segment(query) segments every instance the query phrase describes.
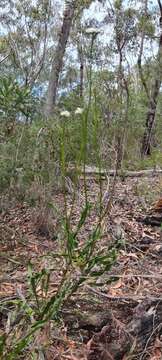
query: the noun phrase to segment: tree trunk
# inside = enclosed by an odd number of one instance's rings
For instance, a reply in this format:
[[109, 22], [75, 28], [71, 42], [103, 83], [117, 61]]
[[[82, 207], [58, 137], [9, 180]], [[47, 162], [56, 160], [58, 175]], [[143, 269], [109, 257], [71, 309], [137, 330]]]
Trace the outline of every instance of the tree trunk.
[[58, 42], [55, 52], [55, 55], [52, 62], [52, 66], [49, 81], [47, 97], [46, 110], [46, 116], [49, 117], [52, 115], [56, 101], [56, 98], [59, 80], [60, 73], [62, 69], [63, 65], [63, 59], [65, 52], [67, 43], [69, 36], [72, 23], [74, 17], [77, 0], [73, 0], [69, 2], [68, 2], [65, 8], [61, 30], [59, 35]]
[[157, 0], [160, 10], [160, 21], [159, 19], [160, 25], [160, 32], [159, 47], [157, 57], [157, 69], [152, 89], [151, 93], [152, 93], [148, 103], [148, 112], [147, 110], [145, 129], [142, 141], [141, 153], [141, 157], [146, 156], [151, 154], [151, 143], [153, 131], [155, 120], [157, 105], [158, 97], [162, 81], [162, 5], [160, 0]]
[[[147, 113], [146, 120], [146, 125], [142, 141], [141, 154], [142, 157], [151, 155], [151, 143], [153, 134], [153, 130], [155, 121], [156, 110], [157, 104], [157, 100], [153, 105], [150, 101], [150, 107]], [[155, 102], [155, 99], [154, 100]]]

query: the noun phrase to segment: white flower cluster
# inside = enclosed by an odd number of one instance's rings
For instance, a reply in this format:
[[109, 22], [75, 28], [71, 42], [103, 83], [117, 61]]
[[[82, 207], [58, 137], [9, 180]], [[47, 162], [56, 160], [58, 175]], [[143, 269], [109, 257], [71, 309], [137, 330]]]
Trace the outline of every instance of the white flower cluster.
[[98, 35], [100, 32], [101, 31], [97, 28], [90, 27], [86, 29], [85, 32], [87, 35]]
[[70, 112], [66, 110], [64, 112], [63, 110], [60, 114], [61, 117], [69, 118], [70, 116]]
[[79, 107], [75, 110], [75, 115], [81, 115], [83, 113], [84, 109]]
[[[65, 110], [61, 112], [60, 115], [61, 117], [68, 118], [71, 116], [70, 112], [66, 110]], [[81, 115], [83, 113], [84, 109], [79, 107], [77, 107], [74, 113], [76, 115]]]

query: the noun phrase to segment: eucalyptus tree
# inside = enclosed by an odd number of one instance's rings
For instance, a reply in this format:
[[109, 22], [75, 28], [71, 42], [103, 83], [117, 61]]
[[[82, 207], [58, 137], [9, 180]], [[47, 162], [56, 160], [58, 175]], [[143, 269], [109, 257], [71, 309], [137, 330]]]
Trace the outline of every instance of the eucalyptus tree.
[[9, 1], [3, 0], [0, 5], [1, 15], [0, 14], [2, 32], [1, 41], [5, 38], [5, 56], [2, 56], [1, 63], [6, 65], [11, 69], [11, 73], [13, 68], [16, 76], [17, 75], [23, 84], [32, 88], [37, 80], [43, 68], [47, 49], [48, 29], [51, 12], [51, 0], [38, 0], [30, 2], [26, 0], [15, 0]]
[[159, 22], [158, 37], [157, 35], [158, 41], [158, 48], [154, 63], [154, 72], [152, 82], [150, 88], [146, 79], [141, 65], [141, 61], [143, 53], [144, 42], [148, 28], [148, 25], [150, 25], [149, 19], [148, 2], [149, 1], [145, 0], [144, 5], [144, 18], [142, 30], [141, 41], [140, 51], [138, 59], [138, 64], [140, 76], [143, 85], [147, 96], [147, 108], [145, 124], [145, 130], [143, 136], [142, 142], [141, 153], [142, 157], [146, 155], [151, 155], [151, 145], [153, 134], [155, 122], [156, 112], [158, 100], [159, 95], [162, 81], [162, 5], [161, 0], [157, 0], [159, 11]]
[[73, 0], [71, 1], [65, 2], [65, 7], [63, 16], [63, 20], [59, 35], [58, 42], [56, 49], [55, 49], [53, 58], [48, 87], [47, 99], [46, 110], [46, 114], [48, 117], [52, 115], [54, 106], [56, 101], [57, 89], [58, 88], [59, 76], [63, 66], [63, 59], [66, 48], [66, 46], [69, 36], [72, 23], [74, 17], [75, 11], [77, 4], [77, 0]]
[[136, 40], [136, 10], [133, 6], [125, 5], [123, 0], [116, 0], [111, 2], [109, 2], [109, 6], [108, 10], [112, 28], [112, 34], [110, 42], [110, 46], [113, 56], [114, 74], [114, 78], [116, 90], [115, 94], [116, 98], [116, 109], [115, 114], [116, 132], [115, 137], [116, 149], [119, 155], [118, 158], [119, 163], [119, 167], [121, 166], [124, 153], [124, 149], [126, 134], [128, 127], [128, 121], [130, 102], [129, 79], [129, 63], [127, 57], [128, 53], [133, 53], [134, 51]]
[[53, 113], [56, 101], [57, 93], [59, 82], [60, 74], [62, 70], [63, 66], [64, 56], [66, 49], [67, 44], [72, 26], [73, 22], [82, 12], [86, 8], [94, 1], [92, 0], [65, 0], [64, 7], [63, 18], [61, 27], [58, 38], [58, 42], [56, 47], [53, 51], [53, 58], [51, 66], [50, 76], [49, 79], [47, 97], [46, 108], [45, 112], [47, 117], [50, 117]]

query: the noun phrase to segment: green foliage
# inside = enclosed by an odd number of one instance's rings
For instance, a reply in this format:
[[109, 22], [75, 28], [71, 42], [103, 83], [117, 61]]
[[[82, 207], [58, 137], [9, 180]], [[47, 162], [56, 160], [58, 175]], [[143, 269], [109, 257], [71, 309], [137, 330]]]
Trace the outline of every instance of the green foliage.
[[2, 120], [6, 120], [7, 122], [19, 120], [26, 120], [31, 119], [33, 113], [35, 109], [35, 101], [31, 94], [31, 92], [29, 88], [24, 86], [19, 85], [19, 83], [14, 79], [10, 77], [1, 77], [0, 80], [0, 121]]
[[[82, 246], [80, 246], [78, 241], [75, 241], [77, 235], [80, 229], [84, 225], [88, 215], [89, 215], [87, 205], [86, 206], [81, 215], [75, 231], [66, 226], [65, 229], [65, 241], [67, 240], [65, 251], [59, 254], [52, 254], [49, 256], [54, 256], [59, 259], [65, 259], [66, 265], [56, 294], [46, 299], [47, 292], [50, 284], [50, 272], [43, 268], [40, 272], [35, 272], [31, 263], [29, 263], [29, 274], [28, 278], [30, 286], [30, 299], [28, 295], [28, 301], [32, 302], [32, 308], [26, 301], [22, 301], [21, 309], [31, 318], [32, 322], [29, 326], [26, 334], [24, 337], [12, 342], [12, 349], [9, 349], [6, 355], [4, 341], [2, 338], [2, 352], [7, 360], [18, 359], [18, 356], [24, 351], [31, 341], [35, 333], [42, 329], [47, 322], [52, 319], [56, 323], [59, 314], [63, 305], [71, 295], [77, 291], [78, 287], [86, 281], [87, 277], [96, 277], [101, 275], [106, 271], [110, 270], [116, 259], [117, 253], [115, 248], [108, 249], [106, 254], [99, 250], [99, 244], [101, 236], [101, 228], [98, 224], [91, 233]], [[41, 291], [42, 297], [38, 296], [38, 287]]]
[[[87, 193], [87, 182], [85, 172], [85, 166], [91, 158], [91, 153], [89, 156], [89, 147], [93, 152], [93, 161], [96, 157], [96, 164], [101, 168], [100, 149], [100, 116], [98, 110], [96, 96], [93, 102], [88, 104], [82, 113], [78, 114], [72, 113], [69, 118], [63, 115], [50, 122], [46, 122], [45, 126], [39, 121], [29, 125], [21, 124], [17, 124], [14, 129], [15, 135], [4, 140], [2, 146], [3, 154], [12, 164], [12, 182], [10, 181], [10, 186], [16, 186], [21, 180], [24, 187], [26, 181], [32, 183], [38, 178], [41, 184], [49, 184], [52, 180], [55, 163], [59, 162], [60, 180], [62, 184], [62, 189], [64, 201], [64, 214], [62, 215], [63, 235], [62, 243], [60, 249], [57, 253], [52, 252], [46, 257], [53, 258], [52, 266], [55, 268], [55, 264], [54, 259], [63, 260], [63, 270], [59, 285], [56, 293], [48, 298], [47, 294], [50, 286], [50, 275], [52, 271], [45, 268], [39, 272], [35, 272], [32, 264], [29, 262], [28, 271], [28, 276], [29, 288], [27, 300], [22, 297], [21, 306], [21, 311], [23, 311], [23, 319], [28, 319], [25, 329], [25, 336], [21, 334], [2, 347], [3, 357], [8, 360], [17, 359], [28, 347], [37, 332], [41, 330], [49, 321], [57, 322], [61, 310], [63, 306], [67, 301], [87, 279], [87, 277], [97, 277], [110, 270], [116, 259], [117, 255], [116, 245], [107, 248], [107, 251], [103, 253], [100, 243], [102, 232], [102, 221], [107, 213], [104, 207], [100, 206], [97, 222], [82, 242], [80, 244], [79, 236], [92, 211], [92, 205], [89, 203]], [[66, 178], [68, 171], [68, 167], [71, 160], [76, 166], [76, 171], [82, 165], [84, 169], [84, 204], [82, 208], [75, 229], [71, 224], [72, 211], [68, 212], [67, 203]], [[78, 172], [74, 184], [74, 193], [72, 197], [72, 210], [74, 205], [75, 201]], [[99, 191], [100, 200], [102, 196], [102, 190], [100, 186]], [[12, 158], [9, 150], [12, 145]], [[42, 292], [38, 296], [38, 290]]]
[[6, 36], [2, 36], [1, 34], [0, 39], [0, 52], [3, 53], [4, 52], [5, 53], [8, 47], [8, 40]]
[[146, 16], [142, 14], [143, 15], [139, 16], [138, 29], [139, 32], [144, 31], [145, 33], [146, 34], [152, 37], [153, 35], [154, 37], [155, 31], [155, 26], [152, 21], [151, 17], [147, 16]]
[[122, 0], [115, 0], [114, 5], [114, 7], [118, 10], [120, 10], [122, 6]]
[[5, 342], [6, 338], [4, 333], [3, 335], [0, 336], [0, 356], [3, 356], [5, 346]]

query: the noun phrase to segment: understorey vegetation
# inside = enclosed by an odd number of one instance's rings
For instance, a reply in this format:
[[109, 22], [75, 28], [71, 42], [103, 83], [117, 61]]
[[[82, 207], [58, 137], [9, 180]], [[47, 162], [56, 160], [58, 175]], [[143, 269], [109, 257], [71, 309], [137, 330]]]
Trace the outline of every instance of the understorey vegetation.
[[[0, 5], [1, 26], [0, 31], [0, 259], [2, 263], [0, 275], [0, 359], [5, 360], [96, 359], [161, 359], [161, 342], [160, 253], [162, 200], [153, 208], [156, 214], [144, 216], [155, 201], [161, 196], [162, 136], [161, 112], [162, 108], [162, 4], [160, 0], [129, 1], [115, 0], [110, 1], [74, 0], [65, 1], [41, 0], [30, 2], [26, 0], [2, 1]], [[156, 224], [158, 229], [146, 228]]]

